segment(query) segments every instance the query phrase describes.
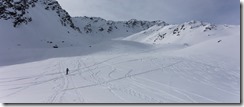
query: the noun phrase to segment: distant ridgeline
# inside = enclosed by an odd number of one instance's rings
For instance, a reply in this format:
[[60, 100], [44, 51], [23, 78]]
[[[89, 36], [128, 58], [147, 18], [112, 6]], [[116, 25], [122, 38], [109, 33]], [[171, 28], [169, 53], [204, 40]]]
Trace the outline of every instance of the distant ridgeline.
[[[91, 33], [100, 32], [105, 32], [109, 34], [110, 33], [114, 32], [118, 33], [118, 31], [123, 32], [130, 32], [127, 34], [139, 32], [140, 31], [145, 30], [155, 25], [164, 25], [164, 26], [168, 25], [168, 24], [162, 21], [141, 21], [134, 19], [127, 21], [112, 21], [108, 20], [108, 21], [101, 18], [93, 17], [77, 17], [73, 18], [63, 9], [62, 8], [56, 0], [1, 0], [0, 3], [0, 19], [5, 20], [9, 20], [13, 23], [13, 27], [17, 27], [24, 24], [26, 25], [32, 21], [37, 19], [33, 19], [32, 14], [33, 16], [33, 12], [29, 11], [33, 8], [40, 7], [48, 11], [53, 11], [58, 15], [60, 19], [58, 19], [63, 26], [71, 27], [73, 29], [81, 33], [87, 34]], [[73, 22], [75, 21], [76, 23]]]
[[106, 20], [102, 18], [98, 17], [89, 17], [83, 16], [85, 17], [73, 17], [72, 20], [74, 22], [75, 26], [79, 27], [83, 34], [90, 35], [95, 35], [99, 34], [104, 35], [110, 35], [114, 37], [123, 37], [128, 36], [132, 34], [137, 33], [141, 31], [145, 30], [151, 27], [156, 25], [161, 26], [165, 26], [170, 25], [166, 23], [166, 22], [158, 20], [159, 21], [144, 21], [133, 19], [132, 19], [128, 21], [116, 21]]
[[[38, 19], [33, 19], [32, 14], [33, 16], [33, 11], [29, 11], [32, 9], [37, 7], [41, 8], [45, 11], [49, 12], [53, 12], [56, 16], [58, 16], [57, 20], [60, 21], [61, 25], [67, 27], [69, 27], [83, 34], [92, 35], [96, 35], [97, 33], [103, 35], [119, 35], [128, 36], [132, 34], [140, 32], [148, 29], [155, 25], [163, 27], [170, 25], [166, 23], [166, 22], [158, 20], [159, 21], [142, 21], [134, 19], [132, 19], [128, 21], [116, 21], [106, 20], [99, 17], [71, 17], [68, 12], [67, 12], [63, 9], [62, 8], [56, 0], [1, 0], [0, 3], [0, 20], [9, 20], [13, 23], [13, 27], [17, 27], [20, 25], [26, 25], [32, 21], [36, 20]], [[192, 21], [187, 23], [181, 24], [171, 30], [174, 35], [180, 36], [180, 33], [188, 29], [192, 29], [201, 27], [202, 25], [204, 28], [204, 32], [216, 29], [216, 26], [208, 23], [205, 23], [197, 21]], [[159, 39], [162, 39], [168, 35], [170, 33], [162, 33], [164, 34], [159, 34]], [[42, 13], [39, 14], [42, 15]]]

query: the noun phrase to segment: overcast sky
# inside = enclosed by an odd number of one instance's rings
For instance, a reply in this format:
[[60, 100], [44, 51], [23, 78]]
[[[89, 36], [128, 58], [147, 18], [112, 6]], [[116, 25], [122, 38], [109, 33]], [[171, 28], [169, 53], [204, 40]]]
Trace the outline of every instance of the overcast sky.
[[108, 20], [116, 20], [114, 21], [123, 20], [135, 19], [144, 20], [162, 20], [168, 23], [172, 24], [181, 23], [192, 20], [197, 20], [209, 22], [219, 24], [240, 24], [240, 0], [57, 0], [64, 9], [69, 12], [70, 16], [90, 16], [101, 17]]

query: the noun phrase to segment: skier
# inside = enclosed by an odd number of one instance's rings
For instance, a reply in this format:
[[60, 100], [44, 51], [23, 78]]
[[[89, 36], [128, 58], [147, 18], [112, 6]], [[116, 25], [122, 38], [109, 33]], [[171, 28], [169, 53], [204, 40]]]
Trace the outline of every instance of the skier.
[[69, 70], [70, 69], [66, 68], [66, 75], [68, 75]]

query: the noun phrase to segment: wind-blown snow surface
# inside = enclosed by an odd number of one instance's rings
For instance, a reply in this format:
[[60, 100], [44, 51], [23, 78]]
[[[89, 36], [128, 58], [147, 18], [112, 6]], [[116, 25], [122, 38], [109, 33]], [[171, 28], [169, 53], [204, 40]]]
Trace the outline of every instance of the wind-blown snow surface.
[[[37, 4], [35, 8], [28, 9], [33, 20], [26, 25], [21, 25], [16, 28], [14, 28], [10, 20], [0, 20], [0, 50], [0, 102], [7, 103], [240, 103], [240, 26], [222, 25], [214, 25], [197, 21], [193, 21], [178, 25], [164, 25], [156, 24], [142, 31], [137, 29], [136, 32], [126, 27], [130, 32], [124, 32], [125, 36], [122, 31], [126, 31], [121, 24], [118, 30], [118, 35], [116, 31], [109, 34], [105, 32], [95, 35], [94, 31], [91, 36], [83, 31], [83, 25], [80, 25], [81, 33], [69, 27], [62, 26], [59, 19], [58, 15], [54, 12], [43, 9], [43, 4]], [[80, 22], [75, 18], [74, 25], [78, 26]], [[70, 69], [69, 75], [65, 75], [66, 68]], [[97, 30], [99, 24], [95, 24], [95, 29]], [[52, 48], [57, 44], [60, 48]], [[129, 35], [132, 31], [136, 34]], [[46, 15], [40, 15], [37, 11], [41, 13]], [[102, 41], [102, 37], [107, 38]]]

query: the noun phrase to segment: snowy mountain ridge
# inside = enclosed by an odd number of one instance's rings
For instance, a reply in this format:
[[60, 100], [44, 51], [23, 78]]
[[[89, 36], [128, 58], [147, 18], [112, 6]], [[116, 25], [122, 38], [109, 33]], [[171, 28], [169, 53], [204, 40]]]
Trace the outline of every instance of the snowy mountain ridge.
[[0, 3], [1, 4], [0, 7], [0, 19], [6, 20], [10, 20], [13, 22], [13, 26], [16, 27], [19, 25], [24, 24], [22, 23], [26, 24], [31, 21], [34, 20], [29, 14], [34, 14], [29, 12], [30, 8], [35, 8], [36, 5], [40, 5], [47, 10], [54, 11], [57, 13], [60, 18], [60, 23], [64, 26], [68, 26], [74, 29], [75, 30], [80, 31], [78, 27], [75, 27], [72, 21], [71, 20], [71, 16], [63, 9], [62, 8], [56, 0], [1, 0]]
[[[12, 21], [14, 27], [18, 27], [17, 26], [22, 24], [26, 24], [32, 21], [32, 20], [36, 20], [31, 17], [32, 12], [31, 14], [29, 11], [31, 8], [35, 8], [36, 5], [40, 5], [48, 11], [54, 11], [58, 15], [60, 19], [60, 23], [64, 26], [68, 26], [82, 33], [82, 31], [85, 33], [92, 33], [92, 31], [106, 31], [109, 33], [113, 32], [114, 29], [120, 29], [122, 28], [117, 28], [123, 26], [127, 28], [125, 32], [130, 32], [134, 33], [140, 31], [145, 30], [152, 26], [158, 24], [160, 24], [169, 25], [164, 22], [160, 21], [139, 21], [135, 19], [130, 19], [132, 20], [121, 22], [123, 21], [114, 22], [116, 21], [107, 21], [101, 18], [91, 17], [77, 17], [71, 18], [71, 16], [63, 9], [62, 8], [56, 0], [3, 0], [1, 1], [0, 2], [0, 19], [7, 20], [11, 20], [11, 23]], [[78, 22], [78, 24], [74, 25], [73, 21]], [[80, 18], [80, 22], [78, 21]], [[80, 27], [75, 27], [78, 26]]]
[[230, 35], [239, 35], [239, 26], [237, 25], [217, 25], [205, 22], [192, 20], [194, 21], [192, 21], [183, 23], [183, 24], [176, 25], [160, 26], [155, 26], [148, 29], [144, 31], [139, 32], [125, 38], [122, 40], [126, 40], [140, 42], [152, 44], [171, 44], [169, 43], [183, 44], [186, 46], [193, 45], [197, 43], [203, 42], [207, 40], [215, 38], [222, 37], [227, 34]]
[[0, 1], [0, 19], [8, 20], [12, 20], [13, 22], [13, 26], [16, 27], [16, 26], [21, 24], [23, 23], [27, 24], [28, 22], [32, 21], [32, 18], [30, 17], [28, 17], [28, 12], [27, 10], [31, 7], [35, 7], [35, 2], [36, 4], [37, 0], [32, 0], [28, 1], [22, 0], [14, 0], [16, 1], [10, 0], [4, 0]]
[[[224, 25], [215, 25], [207, 22], [195, 21], [195, 20], [176, 25], [169, 24], [163, 21], [142, 21], [134, 19], [127, 21], [116, 21], [106, 20], [99, 17], [71, 17], [59, 4], [56, 0], [2, 0], [0, 3], [0, 11], [0, 21], [4, 27], [0, 29], [2, 33], [6, 32], [6, 36], [2, 36], [3, 40], [2, 44], [7, 46], [14, 45], [21, 45], [22, 47], [31, 46], [31, 45], [39, 47], [61, 47], [78, 46], [86, 44], [91, 45], [107, 40], [119, 39], [132, 41], [150, 44], [158, 44], [179, 43], [187, 45], [193, 45], [197, 42], [201, 42], [216, 36], [213, 35], [219, 35], [224, 34], [220, 32], [231, 33], [232, 29], [239, 30], [238, 26]], [[9, 43], [4, 42], [7, 40], [12, 41], [13, 38], [19, 38], [13, 42]], [[15, 28], [12, 32], [16, 33], [11, 33], [6, 29], [12, 29], [11, 24]], [[33, 38], [33, 44], [27, 39]], [[194, 35], [206, 35], [204, 36], [192, 36]], [[6, 37], [10, 34], [12, 38]], [[194, 43], [188, 43], [192, 41], [196, 42]], [[46, 32], [43, 34], [41, 33]]]
[[131, 34], [139, 32], [147, 29], [155, 25], [157, 25], [166, 26], [170, 24], [165, 23], [167, 22], [161, 21], [142, 21], [134, 19], [132, 19], [128, 21], [116, 21], [106, 20], [99, 17], [88, 17], [84, 16], [86, 17], [76, 17], [72, 18], [76, 26], [80, 26], [79, 27], [85, 34], [90, 35], [100, 33], [106, 35], [112, 35], [114, 34], [122, 36], [127, 36]]
[[96, 17], [72, 17], [54, 0], [0, 0], [0, 73], [0, 102], [3, 103], [240, 103], [240, 65], [240, 25], [217, 25], [205, 22], [197, 21], [191, 21], [180, 24], [168, 24], [162, 21], [141, 21], [134, 19], [127, 21], [111, 21]]

